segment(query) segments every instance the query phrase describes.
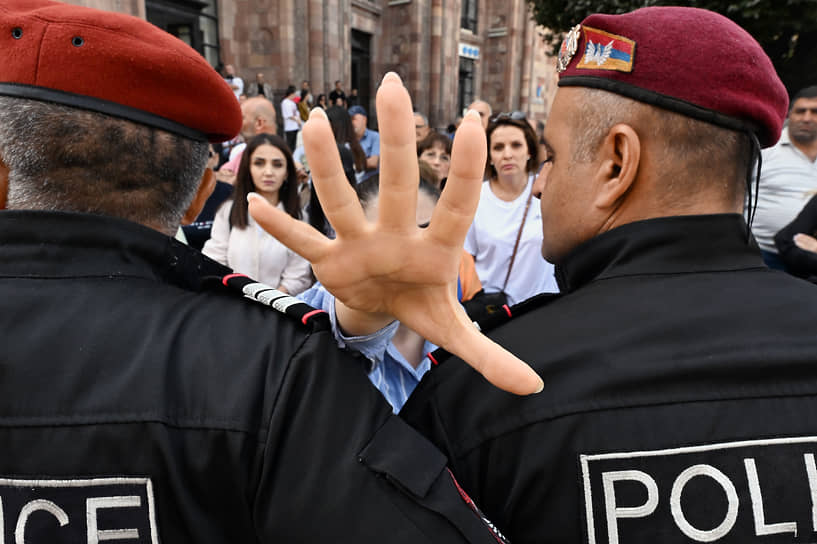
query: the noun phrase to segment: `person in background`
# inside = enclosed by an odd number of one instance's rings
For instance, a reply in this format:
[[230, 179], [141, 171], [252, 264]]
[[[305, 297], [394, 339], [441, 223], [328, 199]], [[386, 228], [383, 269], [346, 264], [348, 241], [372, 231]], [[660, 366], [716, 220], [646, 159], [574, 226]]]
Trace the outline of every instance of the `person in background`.
[[431, 130], [425, 138], [417, 141], [417, 152], [419, 160], [429, 165], [435, 173], [437, 182], [435, 185], [440, 189], [444, 188], [444, 185], [449, 173], [450, 166], [451, 140], [446, 136]]
[[348, 113], [351, 119], [355, 134], [366, 156], [366, 164], [365, 171], [356, 173], [358, 183], [377, 173], [379, 168], [380, 140], [379, 132], [367, 129], [368, 117], [366, 110], [361, 106], [357, 105], [349, 108]]
[[427, 116], [421, 113], [415, 111], [414, 114], [415, 124], [416, 138], [418, 142], [419, 142], [428, 136], [432, 130], [429, 126]]
[[773, 239], [776, 233], [795, 218], [817, 187], [817, 85], [801, 89], [793, 98], [788, 115], [788, 125], [784, 128], [780, 140], [772, 147], [762, 152], [762, 170], [757, 197], [757, 205], [752, 230], [767, 265], [777, 269], [786, 269], [780, 259]]
[[558, 292], [553, 266], [542, 257], [542, 213], [532, 192], [535, 175], [546, 156], [540, 162], [535, 134], [521, 112], [497, 115], [488, 126], [487, 132], [489, 157], [487, 165], [488, 179], [483, 182], [479, 206], [465, 241], [465, 249], [474, 256], [477, 273], [486, 293], [505, 293], [507, 304], [512, 305], [540, 293]]
[[300, 117], [302, 122], [306, 122], [308, 120], [309, 112], [312, 106], [312, 97], [308, 88], [300, 90], [300, 99], [298, 103], [298, 109]]
[[293, 100], [296, 96], [296, 88], [291, 84], [286, 90], [285, 96], [281, 103], [281, 112], [283, 120], [284, 130], [286, 141], [290, 149], [290, 152], [296, 148], [297, 137], [301, 127], [302, 123], [297, 103]]
[[774, 238], [780, 259], [785, 266], [786, 271], [794, 275], [817, 283], [817, 194], [813, 194], [805, 206], [793, 221], [787, 225], [776, 234]]
[[256, 96], [261, 96], [271, 101], [273, 97], [273, 93], [270, 85], [265, 81], [265, 77], [262, 72], [257, 73], [255, 82], [249, 85], [246, 91], [247, 99]]
[[224, 65], [224, 78], [234, 93], [237, 100], [244, 94], [244, 83], [242, 79], [235, 74], [235, 67], [231, 64]]
[[235, 178], [247, 141], [257, 134], [261, 133], [276, 134], [277, 130], [275, 109], [273, 104], [265, 98], [258, 96], [247, 100], [240, 105], [243, 119], [240, 136], [243, 141], [232, 147], [230, 153], [230, 159], [220, 167], [216, 174], [217, 180], [231, 185], [235, 184]]
[[217, 212], [212, 226], [211, 237], [204, 245], [202, 251], [205, 255], [234, 270], [277, 288], [281, 292], [295, 295], [308, 288], [313, 283], [309, 262], [284, 246], [276, 239], [262, 230], [248, 213], [247, 195], [252, 192], [260, 195], [272, 205], [284, 210], [294, 218], [302, 220], [296, 168], [286, 143], [276, 135], [262, 133], [252, 138], [244, 151], [237, 175], [232, 199], [225, 202]]
[[319, 94], [317, 97], [315, 105], [316, 107], [320, 107], [324, 109], [324, 110], [328, 109], [329, 105], [327, 101], [327, 96], [324, 94]]
[[492, 109], [489, 103], [485, 101], [480, 99], [476, 99], [469, 105], [467, 109], [477, 111], [481, 119], [484, 128], [487, 130], [488, 124], [492, 117]]
[[334, 82], [334, 88], [329, 94], [329, 105], [336, 105], [346, 107], [346, 95], [343, 89], [342, 82], [338, 80]]
[[359, 97], [357, 88], [352, 88], [349, 94], [346, 99], [346, 104], [347, 108], [359, 104]]

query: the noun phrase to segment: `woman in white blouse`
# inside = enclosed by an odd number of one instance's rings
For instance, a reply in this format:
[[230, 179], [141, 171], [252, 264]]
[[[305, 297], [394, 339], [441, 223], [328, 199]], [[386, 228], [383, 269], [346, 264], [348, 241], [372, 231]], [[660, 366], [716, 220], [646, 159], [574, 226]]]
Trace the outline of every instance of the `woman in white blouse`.
[[508, 304], [515, 304], [542, 292], [558, 292], [553, 265], [542, 258], [542, 218], [539, 200], [531, 195], [535, 173], [545, 157], [539, 158], [536, 134], [520, 111], [509, 114], [500, 114], [491, 120], [487, 129], [488, 157], [488, 179], [484, 181], [479, 203], [472, 225], [466, 237], [465, 248], [475, 259], [476, 271], [486, 293], [506, 292]]
[[293, 295], [305, 290], [313, 283], [310, 263], [286, 247], [258, 226], [248, 212], [247, 193], [255, 192], [297, 219], [302, 219], [295, 166], [289, 149], [283, 139], [275, 135], [263, 133], [251, 139], [245, 149], [237, 172], [233, 198], [225, 202], [217, 212], [212, 226], [211, 237], [205, 244], [202, 251], [206, 255], [240, 273]]

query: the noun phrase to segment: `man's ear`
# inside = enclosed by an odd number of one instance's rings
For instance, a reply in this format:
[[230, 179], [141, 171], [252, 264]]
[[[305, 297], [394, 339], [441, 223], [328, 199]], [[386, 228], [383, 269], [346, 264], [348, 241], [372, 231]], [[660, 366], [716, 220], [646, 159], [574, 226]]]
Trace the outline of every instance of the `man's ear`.
[[216, 185], [216, 179], [215, 174], [211, 168], [206, 168], [200, 182], [199, 187], [190, 205], [184, 215], [181, 222], [183, 226], [192, 224], [201, 212], [206, 202], [213, 192]]
[[637, 176], [641, 159], [641, 144], [639, 136], [633, 128], [626, 124], [617, 124], [611, 128], [604, 140], [600, 150], [601, 162], [597, 175], [599, 182], [595, 203], [598, 208], [609, 208], [613, 206], [632, 188]]
[[8, 187], [9, 169], [0, 157], [0, 211], [6, 208], [8, 192]]

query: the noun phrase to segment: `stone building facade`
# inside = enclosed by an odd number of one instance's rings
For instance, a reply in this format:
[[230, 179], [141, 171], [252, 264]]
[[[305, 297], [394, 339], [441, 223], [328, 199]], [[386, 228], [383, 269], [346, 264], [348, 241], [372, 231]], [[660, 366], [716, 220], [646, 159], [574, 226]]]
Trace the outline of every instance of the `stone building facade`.
[[204, 54], [213, 65], [232, 63], [248, 85], [259, 71], [279, 94], [289, 83], [299, 87], [302, 80], [310, 80], [314, 94], [331, 91], [335, 80], [341, 80], [347, 94], [352, 87], [359, 89], [359, 102], [372, 112], [377, 84], [387, 71], [395, 71], [405, 80], [416, 109], [428, 115], [431, 125], [443, 129], [456, 118], [474, 97], [489, 101], [495, 112], [521, 110], [534, 119], [545, 120], [556, 85], [555, 59], [547, 53], [542, 30], [533, 23], [526, 0], [85, 0], [66, 0], [73, 3], [134, 14], [147, 19], [184, 39]]

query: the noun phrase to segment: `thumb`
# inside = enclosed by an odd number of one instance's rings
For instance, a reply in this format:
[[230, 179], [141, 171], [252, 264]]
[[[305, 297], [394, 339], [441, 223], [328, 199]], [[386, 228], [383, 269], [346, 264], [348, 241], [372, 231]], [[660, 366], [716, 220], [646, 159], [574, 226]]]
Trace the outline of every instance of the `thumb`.
[[495, 386], [505, 391], [519, 395], [526, 395], [541, 392], [544, 387], [543, 381], [531, 367], [481, 333], [467, 315], [457, 301], [450, 305], [438, 305], [436, 315], [445, 317], [435, 323], [430, 323], [428, 318], [408, 323], [410, 327], [426, 338], [455, 355], [472, 367]]
[[544, 384], [541, 378], [531, 367], [477, 330], [472, 322], [463, 323], [458, 320], [455, 330], [449, 345], [443, 346], [449, 352], [457, 356], [471, 366], [493, 385], [508, 392], [520, 395], [527, 395], [542, 392]]

